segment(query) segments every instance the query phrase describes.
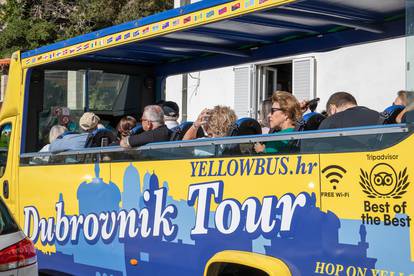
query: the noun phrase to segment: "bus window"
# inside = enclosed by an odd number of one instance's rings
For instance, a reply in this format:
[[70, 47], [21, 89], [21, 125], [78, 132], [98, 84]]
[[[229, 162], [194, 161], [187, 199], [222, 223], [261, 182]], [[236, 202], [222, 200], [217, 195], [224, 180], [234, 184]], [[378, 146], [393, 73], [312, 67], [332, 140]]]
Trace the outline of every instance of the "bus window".
[[8, 149], [10, 141], [11, 130], [12, 126], [8, 123], [1, 127], [0, 140], [0, 176], [1, 178], [4, 174], [6, 167], [7, 163]]
[[110, 71], [99, 69], [82, 69], [76, 68], [64, 69], [56, 68], [32, 69], [28, 82], [29, 90], [26, 102], [27, 107], [26, 122], [26, 138], [23, 144], [23, 152], [37, 152], [45, 145], [49, 143], [48, 137], [51, 127], [58, 124], [66, 127], [70, 132], [81, 132], [77, 122], [84, 112], [89, 111], [95, 112], [100, 118], [103, 125], [113, 131], [120, 118], [125, 115], [131, 115], [138, 118], [144, 106], [154, 101], [154, 87], [147, 88], [146, 81], [151, 78], [148, 74], [139, 72], [135, 74], [129, 71]]

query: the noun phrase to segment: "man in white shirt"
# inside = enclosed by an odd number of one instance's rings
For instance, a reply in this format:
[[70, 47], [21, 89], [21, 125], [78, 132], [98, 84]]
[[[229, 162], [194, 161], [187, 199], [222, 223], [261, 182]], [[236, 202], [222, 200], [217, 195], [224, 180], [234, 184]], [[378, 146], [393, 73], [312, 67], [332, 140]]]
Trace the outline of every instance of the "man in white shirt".
[[163, 110], [164, 114], [164, 118], [165, 124], [168, 128], [168, 129], [172, 129], [178, 126], [179, 124], [177, 120], [178, 120], [179, 116], [179, 108], [177, 104], [175, 102], [171, 101], [165, 101], [158, 104]]

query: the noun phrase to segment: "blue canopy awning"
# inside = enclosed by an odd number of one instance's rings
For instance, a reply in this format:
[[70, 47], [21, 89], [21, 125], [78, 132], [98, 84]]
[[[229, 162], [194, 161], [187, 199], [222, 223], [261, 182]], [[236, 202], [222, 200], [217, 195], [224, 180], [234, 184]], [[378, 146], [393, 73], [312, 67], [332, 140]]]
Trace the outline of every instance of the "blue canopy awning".
[[286, 0], [205, 0], [190, 5], [91, 33], [22, 53], [23, 64], [28, 67], [70, 58], [78, 60], [88, 60], [156, 66], [159, 75], [179, 73], [237, 64], [258, 60], [306, 52], [327, 50], [353, 44], [405, 35], [405, 0], [304, 0], [300, 1]]

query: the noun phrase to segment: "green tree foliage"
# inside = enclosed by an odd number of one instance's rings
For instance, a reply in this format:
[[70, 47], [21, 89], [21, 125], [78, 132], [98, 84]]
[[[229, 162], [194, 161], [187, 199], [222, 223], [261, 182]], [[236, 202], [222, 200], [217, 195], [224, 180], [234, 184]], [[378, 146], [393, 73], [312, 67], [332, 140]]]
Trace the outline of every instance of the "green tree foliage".
[[57, 0], [6, 0], [0, 7], [0, 57], [9, 57], [14, 51], [19, 49], [23, 51], [36, 48], [40, 46], [96, 30], [143, 17], [162, 11], [173, 8], [173, 0]]
[[126, 4], [122, 6], [121, 12], [119, 14], [115, 22], [120, 23], [126, 22], [157, 13], [161, 11], [167, 10], [173, 8], [173, 1], [163, 0], [147, 0], [143, 1], [135, 0], [126, 1]]

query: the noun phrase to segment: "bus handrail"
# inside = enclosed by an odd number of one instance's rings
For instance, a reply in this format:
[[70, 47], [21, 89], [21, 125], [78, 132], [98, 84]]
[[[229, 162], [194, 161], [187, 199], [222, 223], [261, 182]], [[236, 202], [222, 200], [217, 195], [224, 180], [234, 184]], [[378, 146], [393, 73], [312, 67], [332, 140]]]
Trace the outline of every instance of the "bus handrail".
[[139, 147], [131, 149], [125, 149], [118, 146], [114, 146], [95, 148], [87, 148], [80, 150], [73, 150], [56, 153], [48, 152], [44, 152], [24, 153], [19, 156], [22, 158], [26, 158], [48, 156], [62, 156], [86, 154], [101, 154], [118, 152], [131, 151], [152, 150], [174, 148], [200, 147], [205, 146], [213, 146], [249, 143], [264, 142], [288, 140], [298, 140], [322, 138], [328, 138], [348, 136], [368, 135], [373, 134], [384, 134], [408, 132], [414, 127], [410, 124], [396, 124], [392, 125], [383, 125], [363, 127], [307, 131], [301, 132], [281, 133], [230, 137], [216, 138], [210, 138], [182, 141], [175, 141], [152, 143]]

